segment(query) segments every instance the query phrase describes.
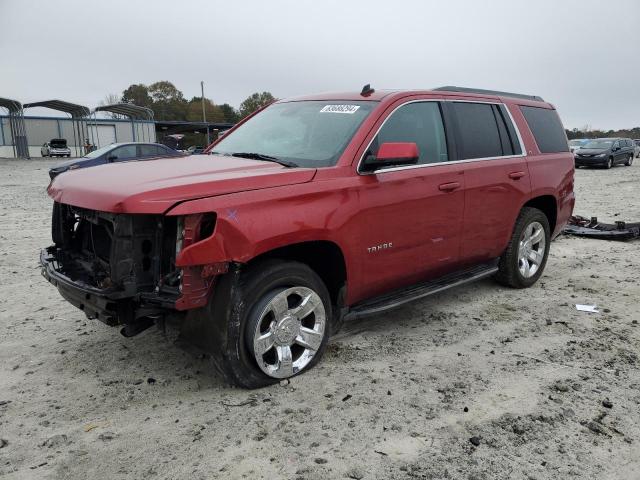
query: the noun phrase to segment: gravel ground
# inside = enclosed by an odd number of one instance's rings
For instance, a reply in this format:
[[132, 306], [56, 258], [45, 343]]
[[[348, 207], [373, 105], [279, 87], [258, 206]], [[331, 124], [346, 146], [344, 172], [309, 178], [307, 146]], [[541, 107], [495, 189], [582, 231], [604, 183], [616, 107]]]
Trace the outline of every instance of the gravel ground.
[[[0, 161], [0, 478], [111, 479], [239, 478], [362, 479], [429, 478], [477, 479], [640, 479], [640, 335], [638, 243], [619, 243], [563, 237], [554, 242], [542, 281], [524, 292], [503, 288], [489, 280], [442, 293], [381, 316], [348, 324], [331, 342], [324, 360], [311, 372], [296, 378], [289, 384], [252, 391], [231, 388], [209, 373], [208, 363], [173, 346], [154, 328], [132, 339], [124, 339], [117, 330], [85, 319], [81, 312], [68, 305], [40, 275], [36, 260], [40, 248], [49, 244], [50, 201], [45, 194], [49, 161]], [[577, 214], [640, 222], [640, 164], [611, 170], [580, 170], [576, 172]], [[601, 314], [576, 312], [575, 303], [598, 304]]]

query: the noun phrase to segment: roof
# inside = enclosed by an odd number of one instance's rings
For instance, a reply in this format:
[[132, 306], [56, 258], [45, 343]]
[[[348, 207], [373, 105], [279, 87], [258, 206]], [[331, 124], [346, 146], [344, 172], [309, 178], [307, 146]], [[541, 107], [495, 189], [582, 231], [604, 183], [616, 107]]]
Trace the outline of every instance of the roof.
[[87, 117], [90, 113], [90, 109], [88, 107], [64, 101], [60, 100], [48, 100], [23, 104], [24, 108], [43, 107], [68, 113], [75, 118]]
[[375, 90], [371, 95], [363, 96], [360, 91], [336, 92], [329, 92], [284, 99], [281, 102], [306, 101], [381, 101], [385, 99], [392, 101], [398, 98], [413, 95], [438, 94], [466, 96], [473, 98], [478, 96], [498, 98], [503, 99], [514, 98], [529, 102], [540, 103], [538, 102], [547, 103], [539, 96], [498, 91], [470, 88], [449, 86], [430, 89], [381, 90]]
[[118, 103], [116, 104], [104, 105], [95, 108], [93, 112], [104, 111], [126, 116], [132, 119], [145, 120], [153, 121], [154, 117], [153, 111], [149, 108], [127, 103]]
[[6, 108], [10, 113], [14, 113], [18, 112], [23, 109], [22, 108], [22, 104], [16, 100], [9, 99], [5, 98], [0, 98], [0, 107]]

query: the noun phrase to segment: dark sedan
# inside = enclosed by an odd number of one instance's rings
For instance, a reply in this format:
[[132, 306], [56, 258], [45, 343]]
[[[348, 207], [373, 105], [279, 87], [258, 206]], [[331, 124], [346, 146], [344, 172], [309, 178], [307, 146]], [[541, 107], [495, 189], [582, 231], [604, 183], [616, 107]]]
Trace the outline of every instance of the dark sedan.
[[115, 162], [145, 160], [156, 158], [173, 157], [182, 157], [185, 155], [162, 144], [152, 143], [134, 143], [115, 143], [95, 150], [80, 158], [67, 161], [60, 164], [50, 169], [49, 174], [51, 179], [63, 172], [79, 168], [85, 168]]
[[591, 140], [575, 152], [575, 167], [586, 166], [603, 166], [609, 169], [616, 164], [621, 163], [627, 166], [631, 166], [634, 158], [634, 148], [633, 143], [630, 139], [618, 138], [603, 138]]

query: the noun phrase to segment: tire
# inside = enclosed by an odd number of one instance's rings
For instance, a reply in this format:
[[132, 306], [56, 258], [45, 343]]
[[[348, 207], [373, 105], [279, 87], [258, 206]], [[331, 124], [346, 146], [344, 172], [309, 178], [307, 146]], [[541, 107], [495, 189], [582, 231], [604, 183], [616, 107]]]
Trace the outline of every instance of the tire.
[[[257, 263], [241, 273], [239, 284], [239, 301], [233, 305], [232, 318], [239, 318], [239, 329], [228, 329], [226, 343], [232, 347], [227, 349], [218, 366], [228, 382], [246, 388], [260, 388], [307, 371], [313, 367], [322, 357], [332, 330], [332, 307], [328, 290], [318, 275], [304, 263], [273, 259]], [[288, 315], [302, 306], [298, 303], [304, 298], [314, 298], [308, 305], [313, 308], [313, 313], [299, 319]], [[276, 317], [271, 303], [284, 298], [288, 300], [286, 314]], [[313, 348], [305, 348], [298, 344], [300, 334], [309, 335], [309, 330], [315, 330], [319, 330], [309, 340], [313, 340]], [[288, 349], [291, 368], [282, 367], [286, 363]], [[259, 343], [265, 351], [256, 355]], [[255, 340], [265, 338], [271, 332], [271, 340]], [[270, 341], [274, 342], [272, 346], [264, 349]], [[259, 365], [258, 357], [263, 361]]]
[[[530, 207], [524, 207], [520, 212], [515, 224], [512, 236], [506, 249], [499, 261], [498, 272], [495, 277], [500, 284], [514, 288], [527, 288], [533, 285], [543, 273], [547, 261], [550, 244], [550, 227], [546, 215], [538, 209]], [[539, 241], [530, 245], [521, 247], [521, 240], [532, 232], [537, 232], [539, 227], [541, 231], [535, 238], [542, 234]], [[535, 252], [543, 257], [535, 262], [530, 257], [526, 257], [526, 249], [523, 253], [520, 248], [527, 248], [531, 252]], [[523, 261], [521, 253], [528, 259]], [[524, 268], [524, 262], [528, 264], [528, 268]], [[535, 263], [536, 269], [531, 272]], [[544, 239], [544, 245], [539, 244]]]
[[611, 169], [613, 166], [613, 158], [611, 157], [610, 156], [605, 165], [606, 170], [607, 169]]
[[629, 155], [624, 165], [627, 166], [631, 166], [633, 162], [633, 154], [632, 154], [630, 155]]

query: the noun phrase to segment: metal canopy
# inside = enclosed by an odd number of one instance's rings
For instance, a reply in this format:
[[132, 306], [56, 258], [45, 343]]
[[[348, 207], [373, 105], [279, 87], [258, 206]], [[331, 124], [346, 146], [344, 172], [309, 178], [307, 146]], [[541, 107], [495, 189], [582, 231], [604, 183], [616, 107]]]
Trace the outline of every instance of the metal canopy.
[[[133, 140], [146, 142], [151, 141], [151, 136], [146, 127], [141, 128], [140, 121], [146, 121], [153, 124], [154, 118], [153, 110], [149, 108], [127, 103], [119, 103], [96, 107], [93, 112], [93, 119], [96, 126], [97, 145], [101, 147], [99, 140], [99, 135], [97, 129], [96, 112], [108, 112], [127, 117], [131, 120]], [[139, 122], [134, 122], [135, 119]]]
[[129, 117], [130, 119], [154, 121], [154, 112], [149, 108], [127, 103], [114, 104], [95, 107], [94, 112], [102, 111], [109, 112]]
[[88, 117], [90, 113], [90, 109], [84, 106], [60, 100], [49, 100], [45, 101], [35, 102], [24, 104], [24, 108], [43, 107], [64, 112], [70, 114], [74, 118], [81, 118]]
[[21, 103], [15, 100], [3, 98], [0, 98], [0, 108], [4, 108], [8, 110], [12, 144], [15, 158], [29, 158], [28, 144], [23, 112], [23, 107]]
[[49, 100], [24, 104], [24, 108], [42, 107], [64, 112], [70, 115], [72, 120], [75, 154], [78, 157], [83, 156], [83, 151], [80, 143], [83, 138], [87, 138], [87, 118], [90, 113], [90, 109], [84, 106], [60, 100]]

